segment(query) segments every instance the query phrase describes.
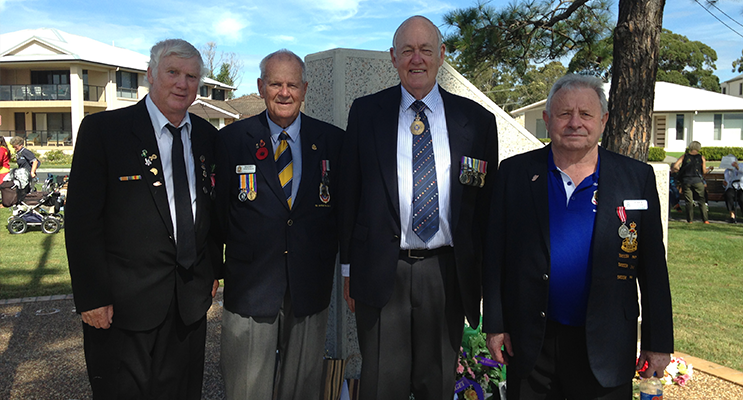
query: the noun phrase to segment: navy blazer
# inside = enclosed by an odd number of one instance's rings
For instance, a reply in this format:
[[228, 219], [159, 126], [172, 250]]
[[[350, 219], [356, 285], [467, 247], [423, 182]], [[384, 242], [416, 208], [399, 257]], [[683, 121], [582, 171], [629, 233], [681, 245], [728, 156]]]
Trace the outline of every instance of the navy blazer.
[[[219, 132], [217, 141], [218, 167], [216, 188], [218, 213], [225, 250], [225, 258], [222, 274], [224, 278], [224, 307], [231, 312], [250, 317], [274, 317], [279, 313], [286, 291], [290, 292], [294, 314], [299, 317], [314, 314], [328, 307], [330, 299], [338, 249], [337, 204], [340, 188], [337, 177], [341, 168], [338, 163], [344, 131], [334, 126], [302, 114], [301, 118], [302, 174], [297, 194], [290, 210], [279, 181], [266, 111], [256, 116], [230, 124]], [[237, 166], [250, 166], [254, 171], [256, 197], [252, 200], [240, 201], [238, 197], [241, 190], [240, 175], [237, 171]], [[329, 198], [321, 199], [320, 194], [324, 159], [329, 161]]]
[[[401, 233], [397, 176], [397, 143], [399, 110], [402, 94], [400, 84], [377, 93], [355, 100], [351, 108], [343, 154], [343, 202], [341, 244], [341, 263], [350, 263], [351, 295], [355, 300], [380, 308], [388, 302], [394, 289], [395, 273], [399, 256]], [[490, 199], [489, 195], [494, 173], [498, 165], [498, 140], [494, 115], [475, 102], [440, 89], [446, 116], [451, 158], [450, 221], [457, 269], [456, 274], [466, 316], [473, 326], [479, 325], [481, 291], [480, 282], [484, 226]], [[459, 182], [460, 162], [462, 155], [486, 161], [488, 165], [485, 187], [466, 186]]]
[[212, 265], [212, 247], [208, 247], [212, 185], [207, 173], [214, 163], [212, 147], [216, 130], [209, 122], [191, 114], [192, 129], [191, 138], [196, 180], [196, 214], [195, 225], [197, 256], [196, 264], [188, 270], [176, 266], [176, 247], [156, 137], [146, 105], [144, 99], [135, 105], [121, 109], [92, 114], [84, 118], [79, 130], [70, 175], [65, 211], [65, 237], [76, 310], [82, 312], [112, 304], [114, 309], [113, 325], [123, 329], [142, 331], [154, 328], [163, 321], [175, 294], [183, 322], [190, 324], [202, 318], [212, 303], [211, 292], [214, 276]]
[[[638, 307], [637, 282], [642, 292], [642, 349], [664, 353], [673, 353], [673, 333], [670, 291], [660, 215], [660, 207], [653, 168], [646, 164], [599, 147], [600, 162], [596, 218], [593, 232], [591, 281], [585, 330], [591, 369], [600, 383], [606, 387], [618, 386], [631, 380], [635, 369]], [[549, 203], [548, 194], [548, 154], [550, 146], [503, 160], [497, 174], [483, 275], [484, 301], [483, 331], [491, 333], [510, 333], [514, 354], [510, 359], [509, 376], [522, 379], [533, 369], [542, 346], [547, 319], [550, 261]], [[616, 208], [623, 205], [623, 200], [647, 199], [648, 210], [627, 210], [627, 225], [637, 230], [636, 249], [625, 245], [617, 232], [621, 224]]]

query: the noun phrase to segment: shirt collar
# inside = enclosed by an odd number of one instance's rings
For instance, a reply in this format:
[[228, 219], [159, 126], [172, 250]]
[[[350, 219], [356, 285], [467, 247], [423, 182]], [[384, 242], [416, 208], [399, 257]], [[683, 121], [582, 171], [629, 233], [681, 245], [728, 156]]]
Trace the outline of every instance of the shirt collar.
[[297, 141], [298, 139], [301, 128], [301, 119], [302, 113], [300, 112], [297, 117], [287, 128], [283, 128], [271, 120], [268, 114], [268, 112], [266, 109], [266, 116], [271, 134], [271, 138], [274, 142], [278, 142], [278, 137], [282, 131], [286, 131], [289, 136], [293, 142]]
[[[155, 131], [156, 137], [159, 139], [162, 134], [164, 127], [170, 123], [169, 121], [154, 103], [148, 94], [145, 99], [146, 106], [151, 120], [152, 125], [156, 128]], [[186, 127], [186, 131], [190, 139], [191, 128], [190, 114], [187, 112], [181, 123], [177, 127]]]
[[[550, 145], [550, 150], [548, 154], [548, 170], [552, 172], [559, 171], [561, 174], [562, 172], [554, 163], [552, 147]], [[600, 167], [600, 154], [598, 154], [596, 168], [594, 172], [591, 176], [592, 181], [590, 182], [594, 183], [598, 182]], [[580, 184], [580, 182], [577, 182], [576, 185]]]
[[[425, 104], [431, 111], [435, 111], [437, 107], [442, 103], [441, 95], [439, 89], [438, 83], [436, 82], [431, 90], [422, 100]], [[408, 110], [411, 106], [416, 100], [412, 94], [411, 94], [401, 85], [402, 94], [401, 105], [401, 110]]]

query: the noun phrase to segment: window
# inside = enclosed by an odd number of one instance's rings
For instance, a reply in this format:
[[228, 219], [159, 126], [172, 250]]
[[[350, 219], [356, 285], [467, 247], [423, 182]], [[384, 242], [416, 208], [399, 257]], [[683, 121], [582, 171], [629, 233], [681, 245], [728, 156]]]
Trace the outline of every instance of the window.
[[724, 114], [724, 118], [723, 123], [725, 130], [733, 134], [737, 131], [740, 132], [740, 137], [743, 141], [743, 114], [737, 113], [735, 114]]
[[138, 78], [138, 74], [136, 73], [124, 71], [116, 71], [117, 91], [117, 96], [124, 98], [130, 98], [137, 99]]
[[722, 94], [726, 94], [726, 89], [724, 86], [722, 89]]
[[714, 114], [714, 140], [721, 140], [722, 122], [722, 114]]
[[202, 97], [208, 97], [208, 87], [206, 86], [201, 86], [199, 90], [200, 91], [199, 95]]
[[61, 70], [54, 71], [31, 71], [31, 84], [50, 85], [69, 85], [69, 71]]
[[684, 126], [685, 125], [684, 120], [684, 114], [677, 114], [676, 117], [676, 140], [684, 140], [685, 135]]
[[225, 100], [225, 91], [220, 89], [213, 89], [212, 92], [212, 99], [215, 100]]
[[739, 94], [743, 95], [743, 83], [739, 83]]
[[536, 137], [540, 139], [547, 138], [547, 134], [546, 125], [543, 119], [542, 120], [541, 118], [536, 120]]

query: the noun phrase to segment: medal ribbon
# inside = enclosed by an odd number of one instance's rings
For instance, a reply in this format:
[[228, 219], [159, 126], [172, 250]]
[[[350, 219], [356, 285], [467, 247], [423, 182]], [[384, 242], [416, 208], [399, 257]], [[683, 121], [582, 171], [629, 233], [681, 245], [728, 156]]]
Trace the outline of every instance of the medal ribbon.
[[[239, 175], [240, 183], [240, 191], [242, 192], [246, 192], [247, 184], [246, 177], [248, 176], [245, 174], [241, 174]], [[250, 174], [251, 176], [254, 174]]]
[[253, 192], [257, 193], [256, 188], [256, 182], [255, 175], [257, 174], [252, 173], [251, 174], [247, 174], [249, 181], [249, 189], [252, 193]]
[[626, 215], [626, 211], [624, 206], [620, 206], [618, 207], [617, 208], [617, 214], [622, 224], [625, 224], [627, 219]]
[[325, 177], [330, 170], [330, 161], [328, 160], [322, 160], [322, 176]]

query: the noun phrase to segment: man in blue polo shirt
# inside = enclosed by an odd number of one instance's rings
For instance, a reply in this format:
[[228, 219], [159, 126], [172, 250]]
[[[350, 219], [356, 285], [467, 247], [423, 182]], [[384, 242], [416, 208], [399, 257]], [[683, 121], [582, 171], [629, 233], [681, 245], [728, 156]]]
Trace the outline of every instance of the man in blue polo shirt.
[[[648, 165], [603, 149], [598, 143], [608, 118], [607, 103], [601, 79], [569, 74], [557, 81], [550, 92], [543, 117], [552, 141], [550, 146], [504, 160], [497, 173], [483, 272], [484, 319], [483, 330], [488, 333], [488, 347], [495, 360], [508, 364], [508, 399], [631, 399], [633, 373], [648, 361], [648, 367], [642, 376], [662, 375], [673, 351], [672, 312], [659, 203], [653, 169]], [[642, 312], [641, 353], [636, 363], [638, 303], [637, 283], [642, 293]]]

